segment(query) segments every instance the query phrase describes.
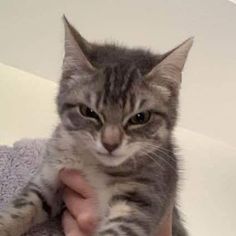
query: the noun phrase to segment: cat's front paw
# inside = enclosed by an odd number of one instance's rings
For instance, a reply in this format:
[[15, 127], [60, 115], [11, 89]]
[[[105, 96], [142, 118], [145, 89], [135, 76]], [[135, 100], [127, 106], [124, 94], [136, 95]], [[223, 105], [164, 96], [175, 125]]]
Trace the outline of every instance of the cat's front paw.
[[0, 236], [10, 236], [12, 235], [9, 230], [8, 226], [5, 220], [4, 221], [4, 216], [0, 214]]
[[10, 236], [10, 233], [5, 229], [1, 226], [0, 227], [0, 236]]

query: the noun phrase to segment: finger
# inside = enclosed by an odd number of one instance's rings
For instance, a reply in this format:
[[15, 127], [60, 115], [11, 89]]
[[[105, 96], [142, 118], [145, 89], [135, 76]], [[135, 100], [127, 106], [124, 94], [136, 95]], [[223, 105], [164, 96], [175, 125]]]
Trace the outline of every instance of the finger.
[[63, 194], [63, 198], [67, 208], [76, 220], [79, 225], [80, 229], [84, 231], [89, 233], [93, 232], [96, 227], [98, 220], [98, 218], [96, 214], [96, 206], [92, 200], [88, 198], [87, 200], [83, 198], [78, 194], [72, 190], [68, 188], [65, 188]]
[[83, 178], [79, 172], [80, 171], [65, 169], [64, 169], [60, 171], [59, 176], [62, 182], [66, 185], [72, 189], [76, 192], [80, 194], [85, 198], [86, 198], [90, 197], [94, 195], [94, 191]]
[[78, 225], [75, 219], [70, 215], [68, 211], [65, 211], [63, 215], [62, 221], [62, 225], [64, 230], [65, 235], [68, 236], [85, 236], [85, 234], [80, 230]]

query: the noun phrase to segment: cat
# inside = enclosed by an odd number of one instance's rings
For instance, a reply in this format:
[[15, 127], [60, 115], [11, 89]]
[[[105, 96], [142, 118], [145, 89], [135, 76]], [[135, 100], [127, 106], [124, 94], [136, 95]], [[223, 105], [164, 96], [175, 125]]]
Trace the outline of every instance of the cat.
[[[192, 37], [172, 50], [162, 55], [158, 55], [144, 49], [134, 49], [118, 46], [114, 44], [100, 44], [87, 42], [64, 16], [65, 36], [65, 53], [63, 63], [63, 68], [57, 100], [57, 105], [60, 122], [53, 133], [47, 144], [43, 162], [37, 173], [23, 190], [0, 215], [0, 236], [18, 236], [28, 231], [31, 227], [59, 214], [62, 210], [61, 184], [58, 178], [59, 171], [63, 168], [79, 169], [96, 192], [98, 197], [97, 210], [101, 219], [94, 236], [154, 236], [165, 214], [171, 205], [176, 203], [178, 176], [178, 159], [176, 155], [172, 134], [177, 119], [178, 97], [183, 68], [189, 51], [193, 43]], [[186, 236], [187, 233], [183, 225], [176, 206], [173, 213], [173, 236]]]

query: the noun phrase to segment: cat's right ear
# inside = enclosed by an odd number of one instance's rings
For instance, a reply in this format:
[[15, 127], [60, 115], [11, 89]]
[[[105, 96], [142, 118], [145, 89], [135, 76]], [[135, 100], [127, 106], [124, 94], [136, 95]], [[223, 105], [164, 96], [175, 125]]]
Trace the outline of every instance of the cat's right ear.
[[159, 83], [159, 85], [168, 86], [166, 87], [171, 87], [176, 90], [178, 90], [180, 86], [182, 76], [182, 72], [189, 52], [193, 44], [193, 38], [189, 38], [181, 44], [172, 50], [165, 54], [161, 62], [154, 67], [146, 76], [146, 78], [155, 83]]
[[63, 17], [65, 32], [65, 51], [63, 63], [63, 71], [71, 71], [69, 70], [75, 71], [81, 75], [90, 73], [95, 71], [95, 69], [92, 65], [87, 58], [85, 54], [89, 50], [91, 50], [91, 46], [68, 21], [64, 15]]

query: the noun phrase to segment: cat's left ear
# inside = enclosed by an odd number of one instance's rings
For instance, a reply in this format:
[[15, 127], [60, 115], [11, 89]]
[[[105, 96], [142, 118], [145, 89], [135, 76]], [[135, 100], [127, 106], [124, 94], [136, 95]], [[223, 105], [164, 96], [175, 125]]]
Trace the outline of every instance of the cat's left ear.
[[153, 68], [145, 77], [153, 80], [157, 80], [159, 83], [163, 84], [170, 85], [170, 84], [177, 88], [178, 88], [181, 82], [181, 75], [188, 55], [193, 43], [193, 38], [190, 38], [184, 42], [183, 43], [164, 55], [162, 61]]
[[79, 33], [69, 22], [64, 15], [63, 17], [65, 32], [65, 53], [63, 63], [63, 69], [64, 71], [71, 70], [76, 70], [81, 74], [90, 73], [96, 70], [93, 66], [89, 61], [86, 55], [92, 47]]

